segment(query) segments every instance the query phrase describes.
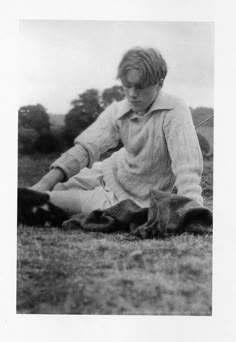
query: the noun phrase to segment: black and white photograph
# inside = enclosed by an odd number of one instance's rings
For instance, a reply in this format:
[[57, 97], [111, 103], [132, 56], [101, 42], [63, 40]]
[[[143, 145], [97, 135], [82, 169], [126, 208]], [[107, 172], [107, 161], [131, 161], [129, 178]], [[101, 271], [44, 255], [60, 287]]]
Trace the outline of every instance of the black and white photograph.
[[236, 74], [235, 5], [233, 0], [167, 0], [122, 0], [118, 1], [50, 0], [9, 0], [0, 4], [0, 37], [1, 43], [0, 66], [1, 102], [1, 204], [0, 291], [1, 295], [0, 340], [6, 342], [98, 341], [121, 342], [164, 342], [235, 341], [236, 276], [234, 262], [236, 257], [235, 200], [235, 80]]
[[114, 21], [76, 20], [19, 20], [20, 56], [19, 71], [20, 79], [18, 119], [17, 264], [17, 285], [16, 308], [17, 314], [130, 315], [191, 316], [212, 316], [212, 255], [213, 213], [214, 49], [214, 22], [188, 21]]

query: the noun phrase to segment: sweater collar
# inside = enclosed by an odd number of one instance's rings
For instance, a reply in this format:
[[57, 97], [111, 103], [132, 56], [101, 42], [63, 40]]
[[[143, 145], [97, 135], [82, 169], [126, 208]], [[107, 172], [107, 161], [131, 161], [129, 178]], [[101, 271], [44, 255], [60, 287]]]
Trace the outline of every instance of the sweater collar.
[[[158, 95], [154, 101], [151, 107], [147, 113], [146, 112], [145, 116], [157, 110], [169, 110], [174, 108], [174, 101], [173, 97], [160, 90], [160, 91]], [[118, 119], [120, 119], [125, 115], [131, 112], [132, 113], [134, 113], [127, 99], [124, 99], [121, 104], [120, 111], [119, 109]]]

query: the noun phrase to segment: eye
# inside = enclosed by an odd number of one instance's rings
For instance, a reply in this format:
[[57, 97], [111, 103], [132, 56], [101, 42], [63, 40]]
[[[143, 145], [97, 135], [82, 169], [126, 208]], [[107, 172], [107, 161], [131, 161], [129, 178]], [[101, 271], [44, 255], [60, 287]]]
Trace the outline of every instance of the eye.
[[124, 85], [123, 83], [123, 87], [126, 89], [134, 88], [136, 90], [141, 90], [145, 88], [144, 86], [137, 84], [139, 85], [132, 85], [128, 84]]
[[126, 84], [125, 86], [123, 83], [123, 87], [126, 89], [132, 88], [131, 87], [131, 85]]
[[137, 84], [135, 88], [138, 90], [141, 90], [145, 88], [145, 87], [140, 84], [138, 84], [138, 86]]

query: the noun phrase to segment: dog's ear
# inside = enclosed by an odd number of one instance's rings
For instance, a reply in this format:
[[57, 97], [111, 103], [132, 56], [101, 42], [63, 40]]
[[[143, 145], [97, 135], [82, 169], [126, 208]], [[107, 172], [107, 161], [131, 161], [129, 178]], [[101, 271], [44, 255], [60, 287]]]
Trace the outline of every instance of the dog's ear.
[[47, 193], [43, 193], [33, 190], [26, 188], [18, 188], [18, 203], [21, 204], [25, 204], [34, 206], [35, 205], [42, 205], [48, 202], [49, 200], [49, 196]]

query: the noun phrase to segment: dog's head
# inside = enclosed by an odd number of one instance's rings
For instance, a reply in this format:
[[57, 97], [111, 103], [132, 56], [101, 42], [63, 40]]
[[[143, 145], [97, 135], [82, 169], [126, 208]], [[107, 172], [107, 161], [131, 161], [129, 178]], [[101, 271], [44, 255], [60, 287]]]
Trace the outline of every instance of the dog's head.
[[22, 224], [36, 226], [44, 226], [45, 224], [54, 225], [56, 226], [61, 225], [64, 220], [68, 219], [68, 215], [61, 209], [55, 206], [49, 202], [50, 198], [47, 193], [43, 193], [33, 190], [26, 188], [18, 188], [18, 209], [17, 218], [18, 224]]

